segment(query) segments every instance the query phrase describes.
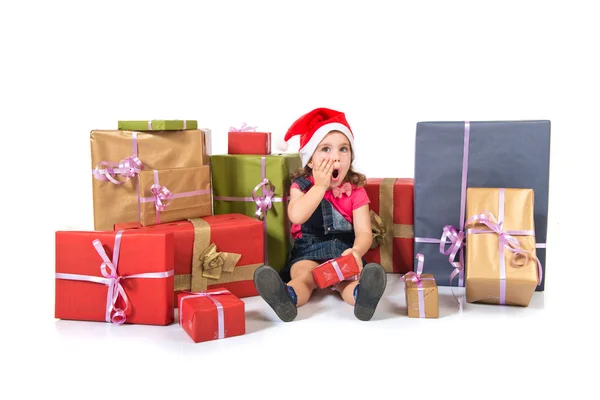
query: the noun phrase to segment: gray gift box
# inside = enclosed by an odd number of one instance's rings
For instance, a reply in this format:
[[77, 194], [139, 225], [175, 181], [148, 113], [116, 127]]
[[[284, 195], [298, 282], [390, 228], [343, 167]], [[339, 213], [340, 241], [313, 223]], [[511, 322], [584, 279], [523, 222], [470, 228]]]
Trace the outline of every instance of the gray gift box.
[[[433, 274], [439, 286], [464, 286], [464, 274], [459, 274], [450, 283], [450, 276], [456, 269], [449, 261], [450, 254], [445, 255], [440, 252], [440, 242], [445, 226], [453, 226], [456, 232], [464, 231], [464, 223], [470, 216], [465, 216], [466, 187], [513, 188], [532, 188], [534, 192], [534, 215], [536, 243], [536, 254], [543, 266], [543, 280], [536, 290], [543, 291], [546, 277], [545, 271], [548, 201], [551, 121], [534, 121], [425, 122], [418, 122], [416, 132], [414, 188], [414, 254], [422, 253], [425, 259], [423, 273]], [[464, 261], [461, 256], [464, 246], [452, 261]], [[445, 252], [452, 248], [450, 240], [446, 239]], [[464, 203], [461, 210], [461, 198]], [[417, 264], [415, 259], [415, 272]]]

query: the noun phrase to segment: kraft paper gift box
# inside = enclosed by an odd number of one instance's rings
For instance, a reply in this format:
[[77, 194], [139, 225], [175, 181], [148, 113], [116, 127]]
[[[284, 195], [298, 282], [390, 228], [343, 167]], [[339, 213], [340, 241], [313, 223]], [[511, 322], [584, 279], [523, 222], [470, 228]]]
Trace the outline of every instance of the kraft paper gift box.
[[195, 130], [199, 128], [196, 120], [139, 120], [133, 121], [127, 120], [125, 121], [118, 121], [118, 129], [121, 130], [144, 131], [164, 131], [187, 130]]
[[[411, 280], [407, 280], [405, 284], [405, 297], [408, 314], [408, 317], [415, 318], [439, 318], [439, 298], [437, 286], [432, 274], [421, 274], [421, 286]], [[422, 294], [422, 300], [418, 299]]]
[[290, 231], [291, 226], [287, 213], [287, 204], [291, 183], [290, 174], [301, 168], [301, 161], [298, 153], [263, 156], [251, 155], [219, 155], [211, 156], [211, 166], [213, 193], [213, 210], [215, 215], [235, 213], [239, 213], [259, 219], [263, 222], [265, 238], [265, 249], [264, 262], [279, 271], [285, 266], [292, 243]]
[[179, 324], [195, 343], [221, 339], [245, 334], [245, 303], [227, 290], [220, 289], [216, 289], [201, 293], [183, 293], [179, 295]]
[[174, 276], [173, 235], [169, 233], [159, 233], [143, 234], [133, 231], [121, 232], [111, 232], [57, 231], [55, 235], [55, 276], [55, 318], [72, 320], [101, 321], [120, 323], [159, 325], [167, 325], [173, 322], [174, 316]]
[[264, 244], [263, 223], [257, 219], [240, 214], [223, 214], [144, 227], [135, 222], [115, 224], [115, 230], [134, 229], [141, 233], [165, 232], [174, 234], [175, 275], [174, 280], [175, 296], [184, 291], [198, 292], [217, 287], [223, 287], [239, 298], [249, 297], [258, 295], [253, 279], [254, 271], [264, 263]]
[[333, 260], [330, 260], [314, 268], [311, 272], [315, 282], [319, 288], [326, 288], [345, 280], [356, 276], [360, 273], [359, 268], [352, 253], [347, 255], [339, 257]]
[[206, 165], [198, 167], [145, 171], [139, 172], [141, 218], [140, 222], [142, 226], [146, 226], [211, 215], [212, 211], [210, 184], [210, 167]]
[[364, 256], [366, 262], [380, 263], [387, 273], [405, 273], [413, 270], [413, 245], [414, 235], [413, 224], [414, 216], [413, 212], [414, 182], [413, 178], [369, 178], [366, 183], [365, 189], [370, 200], [371, 218], [372, 228], [374, 233], [373, 242], [371, 248]]
[[[531, 188], [535, 191], [534, 218], [536, 230], [536, 253], [545, 271], [545, 252], [547, 228], [550, 142], [550, 121], [534, 121], [435, 122], [419, 122], [416, 130], [414, 222], [415, 233], [414, 254], [422, 253], [428, 261], [424, 272], [433, 274], [439, 286], [464, 286], [464, 270], [470, 267], [464, 263], [464, 226], [466, 219], [466, 189], [470, 187], [491, 188], [505, 187], [512, 188]], [[544, 290], [544, 279], [535, 290]], [[439, 249], [443, 237], [445, 243], [444, 250]]]
[[408, 317], [413, 318], [439, 318], [439, 295], [436, 282], [432, 274], [422, 274], [424, 262], [424, 258], [422, 254], [417, 254], [415, 258], [418, 260], [417, 272], [410, 271], [401, 277], [405, 284], [405, 300], [407, 308]]
[[536, 242], [534, 226], [534, 191], [529, 189], [495, 188], [468, 188], [467, 193], [467, 236], [466, 255], [468, 267], [466, 271], [466, 298], [468, 302], [528, 306], [541, 276], [541, 269], [536, 256]]
[[126, 221], [140, 221], [141, 211], [138, 200], [140, 194], [138, 176], [141, 171], [203, 166], [209, 164], [210, 144], [210, 135], [201, 130], [150, 132], [142, 132], [122, 130], [93, 130], [90, 135], [91, 154], [94, 225], [94, 230], [111, 230], [114, 224]]

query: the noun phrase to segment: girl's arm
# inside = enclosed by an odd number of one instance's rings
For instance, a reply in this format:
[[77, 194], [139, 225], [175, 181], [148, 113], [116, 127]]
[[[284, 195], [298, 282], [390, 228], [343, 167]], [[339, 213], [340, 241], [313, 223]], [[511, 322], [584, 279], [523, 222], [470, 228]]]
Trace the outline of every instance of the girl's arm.
[[328, 157], [321, 161], [320, 166], [314, 166], [313, 171], [314, 184], [305, 194], [300, 190], [296, 188], [292, 188], [290, 192], [290, 201], [288, 207], [288, 217], [293, 224], [302, 224], [307, 221], [319, 205], [331, 183], [331, 176], [333, 171], [334, 161]]
[[320, 186], [314, 185], [305, 193], [296, 188], [291, 188], [290, 193], [290, 201], [288, 205], [288, 216], [292, 224], [298, 224], [300, 225], [306, 222], [314, 212], [319, 205], [324, 196], [326, 189]]
[[372, 231], [369, 205], [367, 203], [353, 211], [353, 221], [355, 236], [355, 240], [352, 249], [357, 252], [360, 257], [363, 257], [365, 253], [369, 250], [372, 243]]
[[367, 203], [353, 211], [353, 223], [355, 235], [355, 239], [353, 247], [344, 251], [343, 255], [353, 252], [360, 269], [362, 270], [362, 258], [367, 251], [369, 250], [372, 243], [372, 231], [369, 205]]

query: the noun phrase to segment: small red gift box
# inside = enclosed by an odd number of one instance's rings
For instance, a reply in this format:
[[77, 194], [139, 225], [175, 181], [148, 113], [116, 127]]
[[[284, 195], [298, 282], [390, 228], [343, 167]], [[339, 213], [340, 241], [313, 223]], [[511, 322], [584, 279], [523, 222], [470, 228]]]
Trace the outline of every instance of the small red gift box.
[[271, 154], [271, 132], [259, 132], [253, 131], [257, 128], [247, 127], [244, 125], [241, 129], [231, 128], [228, 134], [228, 154], [239, 154], [262, 155], [267, 155]]
[[326, 262], [318, 266], [311, 271], [316, 284], [320, 288], [326, 288], [359, 274], [359, 269], [355, 259], [352, 253], [348, 254]]
[[186, 332], [192, 339], [195, 343], [242, 335], [245, 334], [245, 303], [227, 290], [221, 289], [213, 289], [206, 292], [198, 293], [183, 293], [179, 294], [178, 302], [179, 306], [179, 323]]
[[55, 233], [56, 244], [55, 317], [61, 319], [156, 325], [166, 325], [172, 323], [174, 319], [173, 305], [174, 301], [173, 235], [162, 233], [142, 234], [134, 231], [124, 232], [96, 231], [89, 232], [77, 231], [59, 231]]
[[374, 262], [380, 264], [386, 272], [403, 274], [413, 270], [414, 227], [413, 223], [414, 215], [414, 178], [369, 178], [366, 183], [365, 189], [370, 200], [371, 216], [371, 221], [374, 234], [373, 243], [370, 250], [364, 255], [364, 260], [368, 263]]
[[258, 294], [253, 281], [253, 273], [259, 266], [264, 264], [264, 227], [262, 222], [254, 218], [241, 214], [231, 213], [197, 218], [189, 220], [143, 227], [138, 222], [115, 224], [115, 230], [132, 229], [139, 233], [168, 232], [174, 234], [175, 282], [175, 307], [177, 307], [177, 295], [183, 291], [199, 292], [218, 287], [223, 287], [239, 298], [255, 296]]

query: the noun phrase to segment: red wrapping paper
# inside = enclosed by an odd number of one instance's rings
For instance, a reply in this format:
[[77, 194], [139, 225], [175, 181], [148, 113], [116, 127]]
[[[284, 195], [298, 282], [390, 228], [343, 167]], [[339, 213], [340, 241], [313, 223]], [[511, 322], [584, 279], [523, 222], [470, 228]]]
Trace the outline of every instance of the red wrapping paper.
[[[373, 262], [382, 265], [387, 273], [399, 273], [403, 274], [413, 270], [414, 225], [414, 178], [397, 178], [393, 179], [369, 178], [366, 183], [365, 189], [370, 200], [370, 209], [379, 216], [392, 215], [392, 220], [388, 227], [387, 237], [392, 240], [386, 239], [387, 246], [380, 246], [369, 250], [363, 257], [367, 263]], [[391, 185], [393, 180], [393, 186], [387, 193], [383, 185]]]
[[[174, 302], [173, 291], [174, 279], [173, 275], [163, 278], [141, 278], [121, 279], [120, 282], [129, 300], [129, 307], [126, 313], [126, 323], [156, 325], [166, 325], [172, 323], [174, 318], [173, 306]], [[57, 231], [55, 235], [55, 263], [56, 273], [78, 274], [102, 277], [101, 269], [102, 259], [92, 244], [95, 239], [99, 239], [108, 256], [112, 260], [116, 232], [104, 231], [85, 232], [81, 231]], [[123, 277], [136, 274], [146, 273], [167, 272], [173, 269], [173, 235], [162, 233], [142, 234], [132, 231], [122, 233], [118, 261], [116, 266], [118, 275]], [[106, 313], [108, 288], [105, 284], [55, 278], [55, 318], [74, 320], [97, 321], [106, 321]], [[124, 308], [125, 304], [120, 295], [115, 307]]]
[[[216, 244], [218, 251], [242, 254], [236, 265], [240, 266], [257, 264], [261, 265], [265, 262], [263, 248], [264, 244], [263, 223], [253, 218], [240, 214], [222, 214], [202, 217], [210, 226], [210, 242]], [[136, 222], [115, 224], [115, 230], [134, 229], [139, 232], [150, 233], [155, 232], [172, 233], [174, 237], [175, 299], [175, 307], [177, 307], [177, 299], [180, 292], [192, 290], [190, 286], [183, 286], [183, 281], [187, 281], [186, 276], [191, 275], [194, 239], [194, 228], [191, 222], [187, 221], [176, 222], [145, 227]], [[233, 282], [209, 284], [208, 289], [216, 287], [223, 287], [239, 298], [249, 297], [258, 295], [253, 279], [249, 276], [249, 279]]]
[[318, 266], [311, 271], [316, 284], [320, 288], [326, 288], [340, 282], [340, 280], [334, 268], [333, 261], [337, 262], [340, 269], [345, 280], [359, 274], [359, 268], [353, 255], [348, 253], [347, 255], [339, 257], [333, 260], [328, 261]]
[[[208, 297], [187, 297], [195, 293], [180, 293], [178, 299], [180, 318], [180, 325], [195, 343], [219, 339], [219, 322], [217, 305]], [[219, 302], [223, 308], [223, 316], [224, 338], [242, 335], [245, 334], [245, 305], [243, 301], [231, 293], [227, 294], [215, 294], [221, 288], [209, 290], [206, 292]]]
[[263, 155], [267, 155], [271, 154], [271, 132], [228, 132], [228, 154], [240, 154]]

